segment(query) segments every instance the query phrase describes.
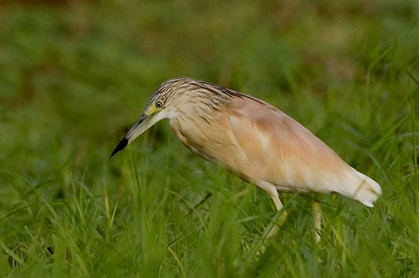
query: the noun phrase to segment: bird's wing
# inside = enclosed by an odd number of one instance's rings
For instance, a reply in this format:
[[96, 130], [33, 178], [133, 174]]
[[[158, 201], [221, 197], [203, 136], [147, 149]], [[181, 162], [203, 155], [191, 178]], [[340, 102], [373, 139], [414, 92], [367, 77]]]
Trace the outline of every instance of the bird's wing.
[[276, 185], [278, 190], [287, 191], [303, 191], [336, 192], [355, 199], [368, 206], [372, 206], [382, 192], [379, 184], [370, 178], [352, 168], [324, 143], [303, 126], [284, 113], [269, 104], [250, 97], [243, 97], [231, 102], [227, 109], [233, 136], [237, 144], [242, 151], [242, 155], [247, 157], [248, 163], [243, 166], [243, 171], [248, 174], [250, 181], [256, 183], [263, 181]]
[[287, 191], [293, 190], [304, 191], [336, 191], [336, 188], [324, 189], [326, 176], [336, 176], [338, 172], [348, 167], [333, 151], [307, 129], [287, 115], [269, 104], [262, 101], [246, 97], [237, 97], [228, 106], [229, 120], [231, 125], [233, 137], [242, 151], [249, 161], [248, 165], [241, 165], [241, 171], [246, 171], [252, 181], [264, 180], [274, 184], [280, 189]]

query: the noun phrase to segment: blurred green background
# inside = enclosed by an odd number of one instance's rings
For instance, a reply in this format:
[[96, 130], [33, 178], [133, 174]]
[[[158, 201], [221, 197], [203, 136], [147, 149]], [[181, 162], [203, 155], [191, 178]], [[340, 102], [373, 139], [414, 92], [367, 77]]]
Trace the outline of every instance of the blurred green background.
[[[120, 277], [124, 275], [140, 277], [349, 277], [418, 277], [418, 2], [405, 0], [341, 1], [265, 1], [110, 1], [46, 1], [0, 1], [0, 206], [0, 272], [7, 276]], [[266, 100], [302, 123], [330, 146], [349, 164], [378, 181], [384, 191], [375, 208], [368, 209], [354, 201], [329, 195], [313, 195], [324, 204], [324, 236], [319, 246], [313, 242], [310, 205], [305, 198], [292, 194], [282, 194], [290, 218], [263, 255], [252, 252], [261, 246], [263, 231], [276, 212], [268, 195], [193, 155], [178, 142], [165, 121], [158, 124], [112, 160], [108, 159], [112, 150], [142, 111], [154, 89], [163, 81], [174, 76], [187, 76], [218, 84]]]

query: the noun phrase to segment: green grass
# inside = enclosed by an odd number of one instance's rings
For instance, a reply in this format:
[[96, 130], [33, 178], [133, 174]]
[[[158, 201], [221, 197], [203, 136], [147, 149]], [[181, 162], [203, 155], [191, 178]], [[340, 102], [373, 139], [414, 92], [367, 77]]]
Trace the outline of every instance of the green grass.
[[[70, 1], [66, 4], [1, 4], [0, 13], [0, 234], [0, 274], [5, 277], [383, 277], [418, 277], [418, 206], [418, 7], [416, 1], [252, 1], [208, 2], [180, 0], [144, 3], [133, 1]], [[112, 150], [141, 112], [154, 89], [166, 79], [180, 74], [223, 85], [268, 101], [301, 122], [336, 151], [350, 165], [382, 184], [383, 195], [372, 209], [340, 196], [317, 194], [309, 196], [323, 202], [323, 235], [319, 246], [314, 243], [311, 206], [308, 197], [292, 194], [280, 195], [289, 216], [278, 235], [266, 245], [264, 254], [258, 254], [267, 227], [277, 216], [269, 195], [188, 152], [176, 138], [165, 121], [158, 124], [112, 160], [108, 159]]]

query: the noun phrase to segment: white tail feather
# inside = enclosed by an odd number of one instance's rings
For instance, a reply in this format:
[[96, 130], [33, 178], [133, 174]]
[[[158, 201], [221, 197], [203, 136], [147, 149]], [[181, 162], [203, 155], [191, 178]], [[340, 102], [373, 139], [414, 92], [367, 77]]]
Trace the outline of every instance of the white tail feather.
[[373, 204], [378, 198], [382, 193], [380, 185], [375, 181], [369, 177], [359, 172], [352, 168], [352, 171], [349, 172], [345, 181], [346, 186], [342, 189], [340, 193], [356, 200], [360, 202], [369, 207], [373, 207]]

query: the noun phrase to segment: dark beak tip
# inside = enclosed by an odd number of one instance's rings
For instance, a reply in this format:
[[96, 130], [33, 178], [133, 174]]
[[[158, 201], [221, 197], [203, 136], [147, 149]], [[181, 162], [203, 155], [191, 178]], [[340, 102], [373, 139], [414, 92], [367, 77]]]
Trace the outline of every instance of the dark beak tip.
[[119, 143], [113, 151], [110, 157], [110, 159], [114, 156], [119, 152], [123, 150], [128, 144], [128, 139], [124, 137]]

